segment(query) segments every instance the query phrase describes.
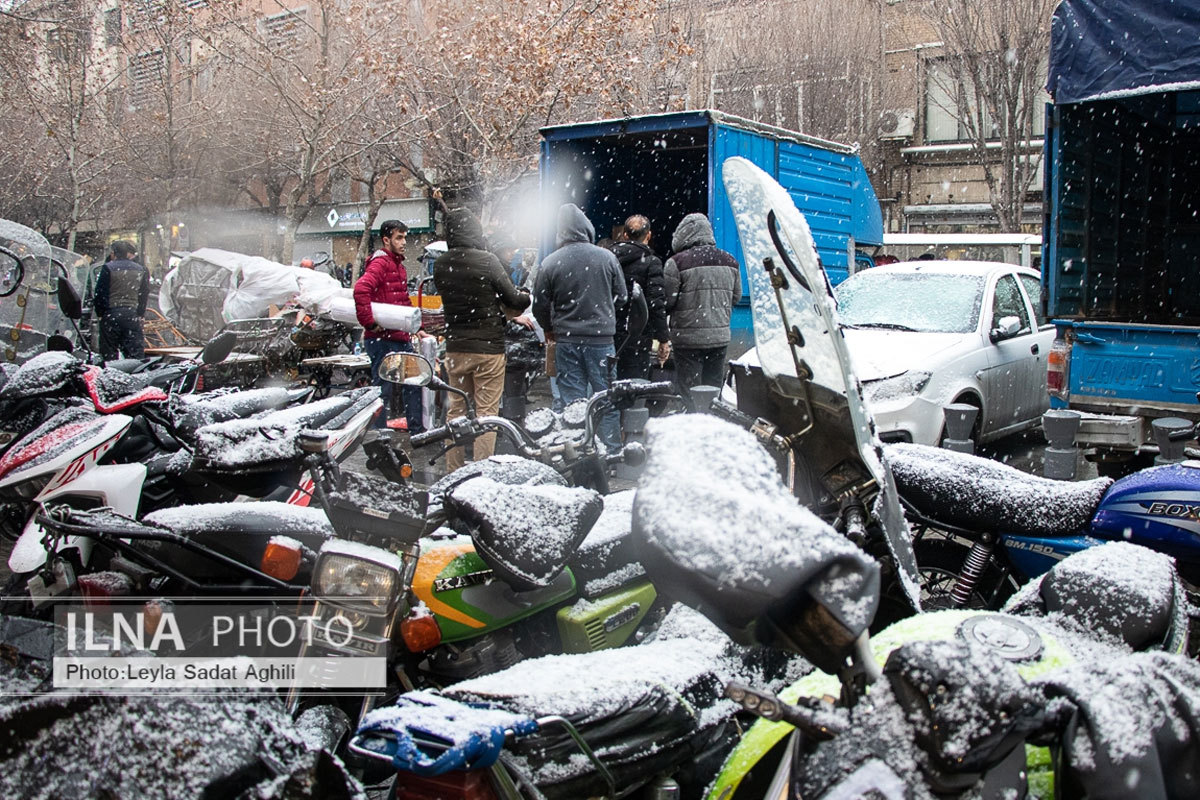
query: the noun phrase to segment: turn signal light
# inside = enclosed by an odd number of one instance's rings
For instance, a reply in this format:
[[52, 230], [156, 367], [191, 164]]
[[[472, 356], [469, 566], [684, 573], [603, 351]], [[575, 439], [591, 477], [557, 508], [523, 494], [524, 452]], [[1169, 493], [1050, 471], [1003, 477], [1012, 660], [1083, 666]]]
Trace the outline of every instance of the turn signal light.
[[1068, 384], [1071, 347], [1064, 339], [1055, 339], [1051, 346], [1047, 358], [1047, 388], [1050, 396], [1062, 400], [1067, 400], [1069, 391]]
[[106, 607], [111, 598], [130, 595], [133, 583], [131, 579], [123, 573], [115, 572], [99, 572], [79, 576], [77, 580], [78, 587], [85, 600], [85, 604], [90, 607]]
[[400, 469], [400, 473], [403, 478], [407, 479], [411, 477], [413, 473], [413, 468], [411, 464], [403, 464]]
[[290, 581], [298, 574], [302, 558], [301, 549], [297, 546], [276, 541], [272, 541], [267, 546], [262, 556], [261, 569], [263, 573], [283, 581]]
[[423, 652], [437, 646], [441, 641], [441, 632], [434, 615], [423, 613], [418, 616], [410, 616], [401, 621], [401, 636], [408, 650], [414, 653]]

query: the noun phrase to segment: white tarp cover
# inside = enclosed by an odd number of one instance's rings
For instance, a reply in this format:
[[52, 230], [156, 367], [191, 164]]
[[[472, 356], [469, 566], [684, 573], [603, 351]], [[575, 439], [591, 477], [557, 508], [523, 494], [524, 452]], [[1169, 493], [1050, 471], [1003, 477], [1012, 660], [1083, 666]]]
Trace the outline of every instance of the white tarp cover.
[[[198, 339], [210, 338], [228, 321], [268, 316], [271, 306], [280, 307], [289, 303], [299, 304], [311, 313], [351, 324], [356, 323], [352, 293], [331, 276], [314, 270], [280, 264], [264, 258], [211, 248], [202, 248], [187, 255], [164, 279], [159, 298], [162, 313], [184, 332]], [[411, 332], [420, 327], [420, 310], [374, 303], [373, 310], [379, 322], [387, 327]]]

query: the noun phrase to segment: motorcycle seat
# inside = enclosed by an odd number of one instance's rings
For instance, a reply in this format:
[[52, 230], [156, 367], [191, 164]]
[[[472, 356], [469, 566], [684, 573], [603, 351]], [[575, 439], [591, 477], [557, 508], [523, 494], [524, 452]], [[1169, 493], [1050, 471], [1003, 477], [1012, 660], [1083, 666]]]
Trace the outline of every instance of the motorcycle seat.
[[456, 485], [445, 495], [443, 503], [447, 512], [468, 527], [477, 552], [501, 579], [517, 590], [530, 590], [547, 587], [562, 571], [602, 512], [603, 505], [600, 494], [585, 488], [543, 485], [507, 484], [480, 476]]
[[180, 395], [181, 402], [175, 425], [179, 432], [190, 435], [203, 426], [251, 416], [264, 412], [287, 407], [293, 399], [287, 389], [277, 387], [230, 392], [222, 390], [194, 395]]
[[251, 468], [266, 471], [281, 469], [294, 462], [298, 463], [295, 442], [297, 434], [304, 429], [333, 430], [346, 426], [349, 420], [378, 399], [378, 387], [366, 387], [309, 404], [269, 412], [245, 419], [237, 419], [201, 426], [196, 432], [195, 462], [196, 468], [214, 472], [244, 471]]
[[1054, 480], [1032, 475], [1005, 464], [976, 456], [923, 445], [900, 443], [884, 446], [885, 459], [892, 471], [902, 500], [921, 515], [933, 521], [969, 530], [990, 530], [1022, 535], [1049, 537], [1075, 535], [1087, 526], [1112, 480], [1103, 478], [1075, 482]]
[[1187, 635], [1189, 605], [1172, 557], [1126, 542], [1109, 542], [1071, 555], [1037, 578], [1010, 601], [1004, 611], [1015, 615], [1041, 617], [1053, 614], [1074, 622], [1090, 633], [1101, 632], [1126, 644], [1134, 650], [1160, 649], [1174, 652], [1181, 647]]

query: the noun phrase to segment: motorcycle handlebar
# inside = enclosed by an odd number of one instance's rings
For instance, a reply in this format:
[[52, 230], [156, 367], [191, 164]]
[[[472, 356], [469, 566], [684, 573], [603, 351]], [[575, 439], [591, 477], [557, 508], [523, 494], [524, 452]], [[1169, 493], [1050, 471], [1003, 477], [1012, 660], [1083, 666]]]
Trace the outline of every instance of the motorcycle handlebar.
[[415, 449], [450, 437], [451, 433], [448, 426], [441, 426], [421, 433], [413, 434], [410, 438], [410, 443]]
[[731, 404], [724, 401], [719, 398], [715, 398], [710, 407], [710, 414], [748, 430], [752, 429], [756, 421], [755, 418], [741, 411]]

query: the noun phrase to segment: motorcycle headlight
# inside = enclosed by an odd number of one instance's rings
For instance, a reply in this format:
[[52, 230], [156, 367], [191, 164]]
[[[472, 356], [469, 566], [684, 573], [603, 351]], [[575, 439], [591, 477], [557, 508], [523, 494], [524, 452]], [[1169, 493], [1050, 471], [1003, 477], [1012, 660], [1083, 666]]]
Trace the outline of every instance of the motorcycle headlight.
[[932, 373], [913, 370], [893, 377], [866, 383], [863, 388], [864, 400], [869, 404], [875, 404], [912, 397], [921, 392], [928, 383]]
[[23, 481], [14, 484], [7, 489], [6, 494], [10, 493], [20, 499], [28, 501], [32, 500], [39, 495], [56, 473], [52, 471], [40, 474]]
[[313, 575], [312, 590], [315, 596], [332, 604], [357, 610], [370, 614], [383, 614], [388, 612], [399, 595], [401, 582], [400, 573], [394, 566], [347, 554], [335, 553], [322, 553]]

